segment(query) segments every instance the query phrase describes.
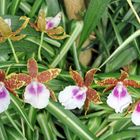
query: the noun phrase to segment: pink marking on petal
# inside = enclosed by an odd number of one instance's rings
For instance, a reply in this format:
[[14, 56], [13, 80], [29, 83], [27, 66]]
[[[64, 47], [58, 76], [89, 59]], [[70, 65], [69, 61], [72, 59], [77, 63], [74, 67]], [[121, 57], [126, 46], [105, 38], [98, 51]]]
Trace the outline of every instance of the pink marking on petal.
[[136, 111], [140, 113], [140, 102], [139, 102], [136, 107]]
[[118, 98], [119, 97], [119, 93], [117, 87], [115, 87], [113, 91], [113, 95]]
[[37, 87], [37, 93], [41, 93], [43, 90], [42, 85], [38, 84]]
[[0, 92], [0, 99], [3, 98], [5, 98], [7, 94], [7, 92], [4, 87]]
[[125, 97], [127, 93], [127, 91], [125, 87], [123, 87], [121, 92], [120, 97]]
[[78, 100], [82, 100], [84, 97], [84, 93], [80, 94], [82, 95], [77, 95], [76, 98]]
[[48, 29], [52, 29], [54, 25], [53, 22], [49, 21], [47, 21], [46, 27], [47, 31]]
[[33, 85], [30, 85], [29, 89], [28, 89], [30, 94], [36, 94], [36, 93], [35, 89]]

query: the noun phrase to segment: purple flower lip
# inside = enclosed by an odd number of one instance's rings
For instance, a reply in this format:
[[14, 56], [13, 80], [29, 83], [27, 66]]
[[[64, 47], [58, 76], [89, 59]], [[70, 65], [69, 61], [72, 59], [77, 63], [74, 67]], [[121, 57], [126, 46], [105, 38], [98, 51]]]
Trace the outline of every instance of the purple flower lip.
[[4, 83], [2, 82], [0, 82], [0, 99], [5, 98], [7, 94], [7, 91], [5, 87], [4, 88]]
[[74, 98], [78, 100], [82, 100], [84, 97], [85, 92], [86, 94], [87, 88], [85, 87], [78, 87], [80, 88], [76, 88], [72, 90], [72, 98]]
[[139, 102], [136, 107], [136, 111], [140, 113], [140, 102]]
[[30, 94], [40, 94], [41, 93], [43, 89], [42, 84], [41, 86], [38, 82], [36, 87], [34, 83], [35, 82], [31, 83], [30, 82], [29, 88], [30, 89], [28, 89]]
[[126, 96], [127, 92], [127, 90], [125, 86], [124, 86], [122, 82], [118, 82], [118, 83], [114, 89], [113, 91], [113, 95], [117, 98], [122, 98]]

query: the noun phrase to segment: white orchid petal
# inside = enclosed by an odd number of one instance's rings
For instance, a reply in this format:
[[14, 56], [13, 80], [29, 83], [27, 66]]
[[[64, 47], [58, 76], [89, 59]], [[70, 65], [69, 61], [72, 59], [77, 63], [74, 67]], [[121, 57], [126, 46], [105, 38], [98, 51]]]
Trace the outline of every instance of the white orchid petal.
[[107, 103], [111, 108], [115, 109], [115, 112], [117, 113], [121, 112], [119, 113], [122, 113], [124, 109], [128, 107], [131, 102], [132, 104], [132, 99], [128, 92], [127, 91], [126, 87], [125, 87], [120, 81], [114, 89], [113, 89], [112, 93], [110, 93], [107, 99]]
[[64, 109], [72, 109], [79, 108], [79, 109], [83, 106], [86, 99], [86, 93], [87, 89], [86, 88], [82, 88], [77, 86], [69, 86], [64, 89], [64, 90], [59, 93], [58, 99], [61, 104], [66, 108]]
[[61, 18], [61, 12], [60, 12], [54, 17], [47, 17], [46, 20], [46, 30], [52, 29], [56, 27], [60, 24]]
[[33, 81], [35, 82], [32, 82], [28, 85], [27, 86], [25, 90], [24, 96], [24, 100], [25, 102], [30, 104], [34, 107], [40, 109], [44, 108], [48, 105], [50, 94], [49, 90], [48, 90], [44, 84], [37, 82]]
[[0, 113], [1, 113], [8, 109], [8, 107], [10, 103], [10, 98], [9, 91], [6, 89], [2, 83], [0, 83]]
[[132, 122], [136, 125], [140, 125], [140, 102], [136, 105], [135, 109], [132, 114], [131, 118]]

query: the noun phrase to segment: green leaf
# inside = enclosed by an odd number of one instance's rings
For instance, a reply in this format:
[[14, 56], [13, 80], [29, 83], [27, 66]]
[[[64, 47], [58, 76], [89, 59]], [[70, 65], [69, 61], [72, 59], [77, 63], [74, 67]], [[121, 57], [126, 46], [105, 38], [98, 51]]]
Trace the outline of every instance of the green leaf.
[[53, 138], [52, 132], [48, 124], [49, 119], [46, 117], [49, 117], [45, 114], [47, 113], [42, 113], [44, 114], [40, 114], [37, 116], [37, 120], [40, 126], [43, 133], [45, 139], [48, 140], [52, 140]]
[[60, 62], [66, 54], [76, 39], [80, 33], [82, 29], [83, 25], [83, 23], [81, 22], [77, 22], [73, 31], [71, 35], [66, 41], [66, 43], [62, 46], [60, 51], [59, 54], [57, 54], [55, 58], [54, 57], [52, 64], [51, 62], [50, 67], [56, 67]]
[[0, 119], [0, 140], [8, 140], [7, 133], [6, 135], [5, 129]]
[[85, 140], [92, 140], [96, 139], [95, 137], [88, 129], [74, 114], [67, 110], [63, 108], [60, 104], [56, 103], [54, 103], [50, 101], [47, 107], [47, 110], [58, 119], [63, 123], [73, 132], [82, 139]]
[[99, 68], [100, 68], [110, 61], [112, 58], [116, 58], [114, 57], [121, 52], [127, 45], [137, 37], [140, 35], [140, 30], [138, 30], [136, 31], [127, 38], [115, 51], [107, 58]]
[[112, 0], [90, 0], [89, 6], [84, 19], [84, 25], [81, 35], [79, 45], [79, 47], [81, 47], [84, 41], [88, 38], [89, 34], [93, 31], [101, 18], [103, 16], [104, 12], [106, 9], [108, 5], [108, 3]]
[[33, 131], [34, 130], [31, 123], [30, 122], [27, 115], [25, 109], [24, 111], [24, 107], [23, 109], [21, 103], [17, 98], [16, 96], [15, 98], [15, 96], [11, 94], [11, 99], [13, 103], [13, 107], [17, 112], [18, 110], [18, 112], [23, 118], [27, 124], [31, 129]]
[[28, 139], [24, 139], [14, 128], [6, 127], [5, 129], [8, 135], [8, 140], [26, 140]]

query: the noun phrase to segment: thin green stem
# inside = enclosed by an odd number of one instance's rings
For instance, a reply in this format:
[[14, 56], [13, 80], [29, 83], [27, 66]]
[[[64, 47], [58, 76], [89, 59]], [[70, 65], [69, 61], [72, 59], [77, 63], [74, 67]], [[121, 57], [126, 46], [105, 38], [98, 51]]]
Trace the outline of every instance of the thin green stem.
[[43, 42], [44, 34], [44, 32], [41, 33], [41, 38], [39, 47], [38, 52], [38, 60], [41, 61], [42, 61], [41, 54], [41, 50]]
[[76, 68], [79, 72], [82, 76], [82, 73], [79, 61], [77, 51], [77, 47], [75, 41], [72, 47], [74, 59], [75, 64]]
[[6, 11], [6, 0], [0, 0], [0, 15], [5, 15]]
[[8, 38], [8, 41], [12, 51], [15, 59], [16, 63], [19, 63], [18, 57], [17, 56], [13, 45], [11, 40]]

